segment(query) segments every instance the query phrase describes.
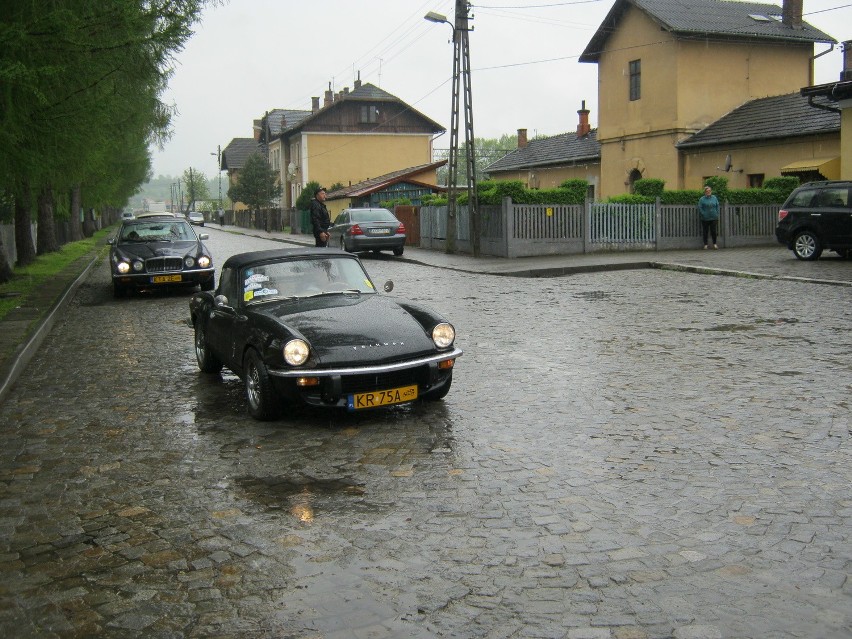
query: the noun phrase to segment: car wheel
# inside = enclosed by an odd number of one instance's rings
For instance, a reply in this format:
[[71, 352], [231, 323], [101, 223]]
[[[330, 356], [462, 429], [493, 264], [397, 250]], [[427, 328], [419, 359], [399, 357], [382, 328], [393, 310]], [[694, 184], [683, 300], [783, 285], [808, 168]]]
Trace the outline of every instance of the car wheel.
[[123, 285], [116, 283], [118, 282], [113, 282], [113, 296], [116, 298], [121, 298], [125, 296], [127, 289]]
[[445, 384], [436, 390], [425, 393], [421, 398], [427, 401], [437, 401], [443, 399], [448, 393], [452, 384], [452, 371], [448, 376]]
[[345, 239], [342, 235], [340, 238], [340, 249], [348, 252], [348, 248], [346, 246]]
[[818, 237], [813, 231], [807, 230], [798, 233], [795, 237], [793, 244], [793, 250], [796, 257], [801, 260], [812, 261], [818, 259], [822, 251], [821, 243]]
[[394, 248], [392, 253], [396, 256], [402, 256], [404, 252], [404, 247], [400, 247], [398, 248]]
[[848, 259], [850, 255], [850, 251], [847, 249], [836, 249], [835, 251], [841, 259]]
[[196, 357], [199, 369], [205, 373], [218, 373], [224, 364], [211, 352], [206, 336], [206, 330], [201, 320], [195, 321], [195, 338], [194, 338]]
[[214, 290], [215, 286], [215, 282], [214, 278], [211, 278], [207, 281], [203, 281], [200, 285], [201, 291], [210, 291]]
[[274, 387], [265, 365], [256, 351], [252, 349], [246, 355], [244, 365], [244, 380], [250, 415], [256, 419], [264, 421], [276, 419], [281, 413], [281, 403], [275, 392]]

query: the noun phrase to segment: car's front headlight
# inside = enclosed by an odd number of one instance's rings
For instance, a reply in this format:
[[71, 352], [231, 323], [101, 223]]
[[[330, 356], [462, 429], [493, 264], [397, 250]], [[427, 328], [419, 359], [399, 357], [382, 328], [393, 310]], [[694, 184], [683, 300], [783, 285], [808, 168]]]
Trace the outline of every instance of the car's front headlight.
[[187, 268], [191, 268], [193, 267], [195, 263], [195, 259], [191, 256], [186, 256], [184, 259], [184, 263], [186, 267]]
[[440, 323], [433, 328], [432, 333], [432, 338], [435, 344], [439, 348], [447, 348], [453, 344], [455, 337], [455, 332], [453, 326], [448, 323]]
[[141, 272], [144, 268], [144, 264], [141, 260], [137, 260], [133, 262], [133, 269], [138, 272]]
[[131, 267], [129, 263], [123, 261], [116, 264], [116, 269], [119, 273], [124, 274], [129, 272]]
[[205, 255], [203, 255], [198, 258], [197, 262], [199, 267], [202, 268], [206, 268], [210, 266], [211, 262], [211, 258]]
[[308, 344], [304, 340], [298, 339], [294, 339], [286, 343], [283, 350], [284, 359], [290, 366], [299, 366], [303, 364], [307, 361], [310, 351]]

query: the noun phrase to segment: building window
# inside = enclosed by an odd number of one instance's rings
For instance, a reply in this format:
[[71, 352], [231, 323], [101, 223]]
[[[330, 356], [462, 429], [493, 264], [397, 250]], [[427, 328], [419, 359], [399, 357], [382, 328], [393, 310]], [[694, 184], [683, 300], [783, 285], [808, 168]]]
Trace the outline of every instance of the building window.
[[764, 180], [764, 174], [748, 174], [747, 178], [748, 180], [748, 188], [762, 188]]
[[639, 60], [629, 61], [629, 92], [631, 101], [637, 100], [641, 98], [641, 61]]
[[369, 105], [367, 106], [361, 106], [361, 123], [377, 123], [378, 109], [373, 105]]

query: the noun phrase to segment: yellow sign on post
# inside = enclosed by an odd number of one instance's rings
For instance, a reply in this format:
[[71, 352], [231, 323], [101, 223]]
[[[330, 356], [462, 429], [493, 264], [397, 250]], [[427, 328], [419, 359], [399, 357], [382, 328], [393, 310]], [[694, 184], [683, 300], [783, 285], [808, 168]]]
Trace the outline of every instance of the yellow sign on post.
[[550, 217], [551, 216], [553, 216], [553, 208], [551, 207], [547, 207], [546, 210], [546, 215]]

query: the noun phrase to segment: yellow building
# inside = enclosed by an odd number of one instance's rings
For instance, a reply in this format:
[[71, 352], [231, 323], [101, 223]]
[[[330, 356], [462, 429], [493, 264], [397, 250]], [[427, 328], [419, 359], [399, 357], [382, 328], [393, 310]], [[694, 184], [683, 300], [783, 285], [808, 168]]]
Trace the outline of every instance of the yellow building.
[[[282, 123], [270, 125], [268, 116], [262, 123], [259, 141], [266, 149], [272, 167], [279, 173], [283, 190], [281, 208], [291, 208], [306, 184], [313, 181], [327, 187], [336, 184], [351, 185], [396, 171], [432, 163], [434, 135], [444, 132], [444, 128], [395, 96], [371, 84], [355, 80], [353, 91], [346, 88], [336, 94], [329, 89], [325, 94], [322, 108], [319, 97], [313, 97], [311, 112], [290, 112], [290, 119], [284, 114]], [[421, 177], [434, 180], [434, 174]]]
[[814, 43], [836, 43], [833, 38], [802, 21], [802, 0], [787, 0], [780, 16], [777, 6], [713, 0], [684, 0], [675, 4], [666, 0], [617, 0], [579, 59], [598, 64], [599, 122], [597, 137], [601, 150], [601, 196], [609, 196], [630, 191], [633, 182], [641, 177], [663, 179], [668, 189], [697, 188], [708, 164], [693, 168], [676, 145], [743, 104], [755, 99], [792, 93], [812, 83]]

